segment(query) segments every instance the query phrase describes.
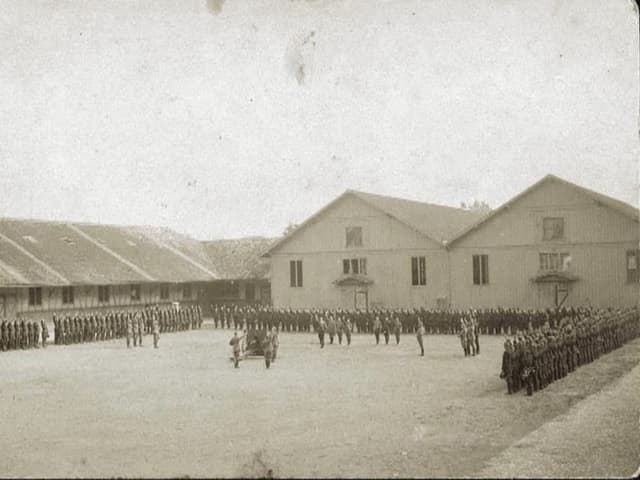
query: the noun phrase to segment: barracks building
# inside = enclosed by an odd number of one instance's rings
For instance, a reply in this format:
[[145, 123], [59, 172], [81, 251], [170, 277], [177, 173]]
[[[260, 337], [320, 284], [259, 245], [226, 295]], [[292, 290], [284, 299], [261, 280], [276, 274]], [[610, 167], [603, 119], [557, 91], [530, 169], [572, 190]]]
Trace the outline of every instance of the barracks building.
[[211, 303], [269, 303], [268, 272], [259, 256], [272, 241], [267, 239], [244, 239], [219, 242], [201, 242], [167, 229], [14, 219], [0, 219], [0, 319], [50, 319], [53, 313], [73, 314], [77, 312], [137, 308], [149, 304], [190, 303], [199, 302], [206, 313]]
[[271, 261], [271, 296], [274, 307], [364, 309], [369, 307], [482, 308], [497, 307], [544, 308], [565, 305], [589, 305], [599, 307], [638, 305], [640, 297], [639, 210], [635, 207], [556, 177], [548, 175], [498, 208], [483, 216], [465, 210], [347, 190], [276, 243], [265, 254]]

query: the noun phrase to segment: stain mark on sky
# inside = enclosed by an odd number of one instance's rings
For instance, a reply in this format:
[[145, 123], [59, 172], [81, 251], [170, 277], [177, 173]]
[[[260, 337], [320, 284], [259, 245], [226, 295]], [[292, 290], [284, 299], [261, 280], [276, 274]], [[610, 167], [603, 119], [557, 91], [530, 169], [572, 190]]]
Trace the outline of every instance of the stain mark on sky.
[[222, 11], [223, 5], [225, 0], [206, 0], [206, 2], [207, 8], [209, 12], [215, 15], [217, 15]]
[[293, 39], [289, 47], [286, 60], [287, 68], [296, 80], [299, 85], [303, 85], [308, 77], [309, 73], [309, 65], [316, 43], [313, 39], [315, 35], [315, 31], [312, 31], [301, 39], [297, 38]]

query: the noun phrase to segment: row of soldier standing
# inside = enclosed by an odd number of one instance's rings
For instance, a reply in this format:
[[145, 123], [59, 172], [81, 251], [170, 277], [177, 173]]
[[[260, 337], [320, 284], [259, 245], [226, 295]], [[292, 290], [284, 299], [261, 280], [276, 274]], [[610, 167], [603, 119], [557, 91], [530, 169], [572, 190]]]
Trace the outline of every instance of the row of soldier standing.
[[42, 319], [40, 322], [34, 321], [2, 321], [0, 325], [0, 351], [5, 351], [22, 349], [39, 348], [40, 342], [42, 342], [42, 348], [46, 347], [46, 343], [49, 336], [47, 325]]

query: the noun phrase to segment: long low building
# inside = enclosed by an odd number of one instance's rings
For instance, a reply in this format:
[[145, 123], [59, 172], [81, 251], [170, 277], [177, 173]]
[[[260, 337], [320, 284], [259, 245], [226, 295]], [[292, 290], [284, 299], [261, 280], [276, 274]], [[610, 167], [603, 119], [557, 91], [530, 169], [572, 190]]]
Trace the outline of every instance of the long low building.
[[317, 307], [363, 309], [371, 307], [480, 308], [500, 307], [543, 308], [565, 305], [622, 306], [638, 305], [640, 297], [639, 210], [631, 205], [574, 184], [549, 174], [497, 209], [484, 216], [460, 209], [352, 191], [345, 192], [273, 245], [265, 255], [271, 259], [271, 292], [273, 305], [277, 307], [312, 308]]
[[151, 303], [196, 302], [201, 285], [219, 279], [201, 243], [166, 229], [11, 219], [0, 219], [0, 318], [48, 318], [51, 313], [136, 307]]

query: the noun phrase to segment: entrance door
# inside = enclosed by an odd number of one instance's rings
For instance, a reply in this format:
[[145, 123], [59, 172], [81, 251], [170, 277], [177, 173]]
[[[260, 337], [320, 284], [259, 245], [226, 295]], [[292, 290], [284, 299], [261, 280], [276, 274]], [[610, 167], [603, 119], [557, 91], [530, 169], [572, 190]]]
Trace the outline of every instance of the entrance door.
[[355, 308], [363, 311], [368, 309], [368, 293], [366, 289], [356, 289], [355, 294]]
[[541, 308], [553, 307], [558, 308], [562, 307], [565, 303], [569, 295], [569, 282], [546, 282], [538, 284], [539, 300], [539, 304]]

